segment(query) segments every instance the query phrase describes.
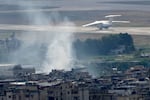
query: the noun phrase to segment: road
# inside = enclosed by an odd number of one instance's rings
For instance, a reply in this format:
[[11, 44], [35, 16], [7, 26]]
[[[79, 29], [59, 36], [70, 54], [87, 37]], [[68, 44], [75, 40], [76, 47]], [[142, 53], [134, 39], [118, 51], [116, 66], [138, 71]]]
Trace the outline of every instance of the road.
[[99, 33], [107, 34], [111, 34], [109, 33], [113, 34], [124, 33], [129, 33], [135, 35], [133, 34], [138, 35], [150, 35], [150, 27], [112, 27], [108, 29], [100, 30], [99, 30], [96, 28], [88, 27], [90, 28], [78, 28], [80, 29], [76, 31], [78, 32], [81, 33], [79, 32], [86, 33], [94, 33], [101, 34]]
[[75, 26], [77, 27], [73, 26], [51, 26], [53, 25], [46, 26], [42, 25], [44, 26], [36, 25], [12, 25], [4, 24], [0, 24], [0, 31], [33, 31], [37, 32], [35, 31], [39, 32], [50, 31], [50, 32], [54, 31], [58, 31], [57, 29], [63, 30], [64, 29], [69, 29], [73, 30], [70, 32], [77, 33], [83, 33], [87, 34], [85, 33], [101, 34], [111, 34], [126, 33], [126, 32], [135, 35], [133, 34], [138, 35], [150, 35], [150, 27], [112, 27], [108, 29], [101, 30], [97, 30], [99, 29], [95, 27], [85, 27]]

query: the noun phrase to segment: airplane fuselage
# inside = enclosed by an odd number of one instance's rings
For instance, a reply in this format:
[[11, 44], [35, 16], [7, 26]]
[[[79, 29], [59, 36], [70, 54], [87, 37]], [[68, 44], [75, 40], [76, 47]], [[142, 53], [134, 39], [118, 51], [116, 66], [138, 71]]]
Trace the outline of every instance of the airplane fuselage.
[[108, 21], [104, 22], [106, 23], [100, 23], [98, 26], [98, 27], [100, 30], [105, 29], [107, 29], [112, 26], [112, 25], [113, 24]]

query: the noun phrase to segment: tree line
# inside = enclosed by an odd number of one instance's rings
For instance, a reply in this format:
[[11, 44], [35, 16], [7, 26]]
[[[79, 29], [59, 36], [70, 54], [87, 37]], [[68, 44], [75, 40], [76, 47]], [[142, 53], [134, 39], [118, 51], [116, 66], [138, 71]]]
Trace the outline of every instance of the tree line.
[[106, 55], [112, 54], [111, 52], [116, 50], [120, 48], [124, 50], [120, 53], [131, 53], [136, 50], [135, 49], [132, 36], [127, 33], [122, 33], [118, 34], [114, 34], [112, 36], [112, 34], [107, 36], [103, 36], [102, 38], [98, 40], [94, 39], [88, 39], [84, 41], [82, 41], [78, 39], [75, 41], [73, 45], [77, 58], [82, 58], [91, 56]]

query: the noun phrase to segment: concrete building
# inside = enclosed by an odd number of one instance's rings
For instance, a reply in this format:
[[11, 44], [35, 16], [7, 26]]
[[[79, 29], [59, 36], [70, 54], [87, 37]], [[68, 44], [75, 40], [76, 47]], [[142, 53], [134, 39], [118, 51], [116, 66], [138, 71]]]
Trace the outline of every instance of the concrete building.
[[87, 88], [83, 87], [79, 87], [78, 84], [77, 84], [73, 82], [65, 82], [60, 84], [59, 84], [49, 88], [48, 91], [48, 100], [89, 100], [89, 92]]
[[[150, 82], [148, 77], [146, 76], [149, 74], [144, 74], [150, 71], [143, 67], [135, 67], [135, 69], [132, 68], [121, 74], [121, 75], [117, 73], [112, 73], [112, 75], [102, 77], [98, 78], [92, 78], [88, 77], [87, 78], [88, 74], [83, 72], [83, 76], [80, 72], [73, 70], [75, 71], [58, 71], [56, 70], [49, 74], [39, 74], [39, 72], [36, 76], [36, 73], [32, 74], [29, 74], [33, 71], [29, 71], [28, 81], [23, 79], [18, 81], [19, 80], [6, 80], [0, 81], [0, 100], [150, 100]], [[17, 73], [21, 73], [23, 75], [22, 77], [26, 76], [26, 69], [24, 72], [18, 65], [13, 69], [16, 70], [15, 76]], [[125, 73], [129, 72], [135, 76], [133, 77], [128, 78], [128, 74]], [[139, 74], [145, 79], [141, 79], [137, 73], [145, 73], [143, 74]], [[78, 74], [84, 79], [82, 79], [74, 77], [79, 75], [75, 75]], [[58, 76], [51, 79], [51, 77], [55, 75]]]

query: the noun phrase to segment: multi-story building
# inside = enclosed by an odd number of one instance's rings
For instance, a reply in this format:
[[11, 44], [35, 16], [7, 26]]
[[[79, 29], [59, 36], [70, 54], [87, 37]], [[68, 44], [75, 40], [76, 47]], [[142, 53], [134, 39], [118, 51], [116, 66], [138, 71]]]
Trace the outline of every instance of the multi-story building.
[[[130, 78], [127, 73], [118, 74], [114, 73], [110, 75], [94, 79], [88, 76], [91, 76], [84, 72], [80, 72], [72, 70], [73, 71], [58, 71], [56, 70], [49, 74], [48, 75], [44, 74], [28, 74], [28, 80], [24, 80], [24, 79], [18, 81], [14, 80], [6, 80], [0, 81], [0, 100], [150, 100], [150, 82], [148, 77], [146, 76], [149, 74], [144, 74], [148, 72], [149, 71], [142, 67], [135, 67], [135, 69], [131, 69], [126, 72], [130, 72], [131, 76]], [[16, 73], [24, 73], [24, 71], [20, 71], [23, 69], [18, 66], [13, 70], [17, 70]], [[142, 79], [141, 79], [137, 73], [141, 73], [139, 74], [142, 75]], [[25, 74], [22, 74], [22, 77], [26, 76], [26, 72]], [[57, 76], [54, 78], [50, 78], [55, 75]], [[80, 76], [80, 78], [76, 78], [75, 76]]]

